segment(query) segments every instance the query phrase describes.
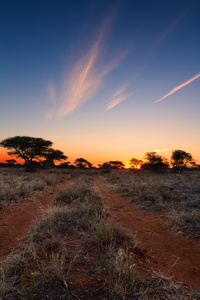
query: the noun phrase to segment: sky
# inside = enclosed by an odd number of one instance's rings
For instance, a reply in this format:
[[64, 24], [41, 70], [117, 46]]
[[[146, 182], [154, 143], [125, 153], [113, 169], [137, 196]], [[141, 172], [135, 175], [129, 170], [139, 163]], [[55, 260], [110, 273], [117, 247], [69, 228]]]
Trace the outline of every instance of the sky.
[[[146, 152], [155, 151], [169, 159], [173, 150], [180, 149], [191, 153], [196, 162], [200, 163], [200, 21], [200, 0], [75, 0], [71, 1], [63, 0], [2, 0], [0, 6], [0, 140], [18, 135], [40, 137], [53, 141], [53, 147], [63, 151], [72, 164], [76, 158], [83, 157], [95, 165], [112, 160], [119, 160], [127, 164], [131, 157], [143, 159]], [[0, 148], [0, 163], [9, 158], [5, 149]]]

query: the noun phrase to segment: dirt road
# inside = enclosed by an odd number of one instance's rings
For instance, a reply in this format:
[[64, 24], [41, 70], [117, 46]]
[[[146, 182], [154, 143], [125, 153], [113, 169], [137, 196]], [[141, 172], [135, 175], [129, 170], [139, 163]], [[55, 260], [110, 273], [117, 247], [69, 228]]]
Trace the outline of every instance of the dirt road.
[[[94, 182], [98, 188], [103, 199], [104, 204], [109, 207], [110, 212], [116, 222], [136, 236], [139, 241], [137, 248], [138, 261], [140, 254], [143, 264], [143, 268], [147, 273], [152, 271], [161, 272], [167, 276], [171, 276], [193, 288], [197, 287], [200, 288], [200, 242], [188, 239], [184, 237], [178, 237], [173, 234], [170, 227], [165, 224], [166, 219], [156, 214], [134, 209], [133, 205], [128, 203], [127, 200], [109, 191], [102, 180], [96, 176]], [[28, 232], [36, 220], [48, 207], [55, 196], [56, 192], [77, 180], [77, 176], [72, 179], [51, 188], [49, 192], [41, 195], [37, 200], [31, 201], [25, 200], [13, 206], [13, 208], [2, 214], [0, 218], [0, 258], [6, 258], [7, 254], [18, 247], [22, 239]]]
[[109, 191], [102, 180], [96, 176], [94, 181], [99, 190], [104, 202], [109, 208], [110, 213], [118, 224], [127, 229], [136, 236], [139, 241], [138, 247], [142, 254], [146, 256], [146, 269], [153, 270], [157, 272], [162, 272], [164, 275], [171, 276], [193, 288], [196, 287], [200, 288], [200, 242], [188, 239], [184, 237], [179, 237], [175, 236], [170, 227], [164, 224], [167, 219], [155, 214], [140, 210], [135, 210], [133, 205], [128, 203], [125, 199]]
[[48, 193], [43, 194], [36, 200], [31, 201], [29, 200], [24, 200], [15, 205], [0, 215], [0, 259], [4, 257], [12, 251], [16, 249], [16, 247], [20, 244], [20, 240], [26, 235], [34, 223], [37, 219], [51, 203], [55, 196], [56, 192], [64, 188], [75, 181], [79, 177], [76, 177], [57, 185], [50, 188]]

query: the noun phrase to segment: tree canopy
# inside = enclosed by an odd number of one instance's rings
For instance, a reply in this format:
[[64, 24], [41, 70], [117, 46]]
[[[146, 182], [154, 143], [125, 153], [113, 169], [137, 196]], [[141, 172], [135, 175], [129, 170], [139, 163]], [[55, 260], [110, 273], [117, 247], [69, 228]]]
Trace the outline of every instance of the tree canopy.
[[65, 156], [63, 152], [59, 150], [55, 150], [51, 148], [47, 153], [46, 157], [46, 161], [48, 161], [54, 163], [56, 161], [66, 160], [68, 157], [66, 155]]
[[167, 159], [163, 157], [160, 155], [156, 154], [156, 152], [146, 152], [144, 157], [147, 161], [147, 163], [145, 163], [140, 167], [143, 169], [145, 169], [155, 171], [157, 172], [162, 171], [168, 168], [169, 166]]
[[16, 137], [12, 137], [2, 140], [0, 143], [0, 145], [8, 150], [8, 154], [12, 156], [23, 159], [26, 167], [29, 168], [33, 162], [34, 160], [47, 159], [50, 157], [52, 161], [53, 160], [59, 160], [64, 159], [67, 157], [59, 150], [55, 150], [51, 148], [52, 144], [54, 144], [50, 141], [42, 138], [38, 138], [26, 136], [14, 136]]
[[131, 168], [136, 169], [140, 166], [142, 165], [143, 161], [136, 158], [131, 158], [129, 162], [129, 163], [131, 167]]
[[[8, 150], [8, 155], [15, 156], [16, 158], [20, 158], [24, 160], [24, 164], [27, 169], [31, 170], [31, 166], [34, 168], [42, 163], [43, 165], [54, 166], [54, 161], [59, 161], [66, 160], [68, 157], [61, 151], [57, 149], [56, 150], [52, 148], [53, 143], [50, 141], [42, 138], [38, 138], [26, 136], [15, 136], [4, 139], [0, 141], [0, 145]], [[137, 169], [140, 165], [142, 170], [162, 171], [169, 168], [169, 164], [167, 160], [162, 156], [157, 154], [157, 153], [153, 151], [151, 152], [146, 152], [144, 158], [146, 160], [144, 164], [143, 161], [136, 158], [131, 158], [129, 162], [132, 169]], [[190, 166], [194, 168], [198, 168], [191, 154], [185, 151], [181, 150], [173, 150], [171, 157], [171, 164], [174, 169], [178, 169]], [[104, 170], [117, 169], [123, 169], [126, 167], [122, 161], [115, 160], [117, 161], [112, 161], [106, 162], [98, 166]], [[74, 163], [77, 167], [82, 168], [91, 168], [92, 164], [88, 161], [82, 157], [76, 159]], [[11, 166], [18, 162], [14, 159], [8, 159], [7, 164]], [[63, 167], [67, 167], [70, 162], [63, 164]]]
[[91, 168], [92, 166], [92, 164], [85, 159], [83, 158], [77, 158], [74, 163], [75, 163], [76, 166], [80, 168]]
[[174, 169], [175, 168], [181, 168], [186, 167], [193, 162], [193, 159], [191, 154], [186, 152], [182, 150], [175, 150], [172, 152], [171, 159], [171, 163]]
[[125, 166], [123, 162], [121, 161], [109, 161], [108, 164], [113, 168], [117, 169], [121, 169], [125, 168]]
[[13, 165], [17, 163], [18, 162], [14, 159], [10, 159], [6, 160], [6, 161], [8, 165]]
[[156, 152], [146, 152], [144, 157], [147, 161], [149, 164], [155, 164], [163, 162], [163, 160], [162, 156], [156, 154]]

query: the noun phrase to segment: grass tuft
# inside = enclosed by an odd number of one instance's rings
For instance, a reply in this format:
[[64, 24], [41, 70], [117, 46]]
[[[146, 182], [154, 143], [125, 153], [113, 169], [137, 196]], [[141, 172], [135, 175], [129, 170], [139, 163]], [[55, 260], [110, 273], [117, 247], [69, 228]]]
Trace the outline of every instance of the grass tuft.
[[113, 171], [108, 174], [101, 175], [105, 181], [109, 189], [129, 198], [131, 203], [133, 203], [137, 208], [165, 214], [169, 217], [169, 223], [177, 234], [182, 234], [192, 238], [199, 238], [200, 236], [199, 212], [200, 208], [199, 187], [200, 186], [199, 182], [200, 176], [198, 171], [188, 171], [180, 174], [174, 173], [155, 174], [148, 171], [145, 172]]
[[[199, 295], [199, 291], [189, 291], [188, 293], [171, 279], [161, 274], [154, 274], [153, 278], [147, 280], [139, 275], [138, 262], [134, 253], [137, 243], [134, 237], [126, 230], [112, 223], [103, 206], [101, 198], [93, 186], [92, 179], [86, 177], [65, 190], [66, 196], [60, 201], [57, 194], [53, 207], [49, 208], [35, 224], [29, 235], [29, 240], [20, 253], [7, 259], [0, 267], [0, 298], [5, 299], [126, 299], [193, 299]], [[71, 199], [70, 205], [66, 199]]]

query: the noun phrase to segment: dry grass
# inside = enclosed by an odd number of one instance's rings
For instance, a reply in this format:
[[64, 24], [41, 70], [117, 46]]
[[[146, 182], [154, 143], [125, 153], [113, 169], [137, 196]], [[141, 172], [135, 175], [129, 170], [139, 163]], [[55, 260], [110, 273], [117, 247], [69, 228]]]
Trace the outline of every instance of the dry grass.
[[[86, 293], [85, 289], [81, 287], [81, 278], [85, 276], [90, 258], [93, 258], [94, 252], [90, 244], [96, 245], [97, 241], [91, 233], [90, 235], [92, 224], [96, 224], [103, 215], [103, 209], [100, 197], [97, 194], [95, 199], [95, 191], [91, 189], [89, 194], [88, 193], [83, 197], [76, 199], [70, 207], [60, 207], [54, 206], [44, 213], [41, 219], [37, 221], [30, 235], [29, 242], [24, 248], [21, 254], [13, 259], [9, 260], [1, 267], [2, 287], [0, 290], [0, 298], [11, 299], [45, 299], [45, 297], [52, 299], [74, 299], [73, 293], [77, 293], [75, 286], [69, 292], [68, 288], [69, 282], [74, 280], [73, 275], [79, 265], [83, 266], [83, 276], [78, 270], [77, 279], [80, 275], [79, 293]], [[95, 258], [95, 265], [91, 264], [91, 268], [96, 268], [96, 263], [98, 264], [99, 253], [97, 258]], [[87, 251], [88, 245], [92, 251]], [[89, 199], [88, 195], [93, 196]]]
[[0, 207], [2, 208], [12, 202], [17, 202], [24, 198], [36, 197], [40, 192], [47, 191], [50, 186], [55, 185], [59, 183], [69, 179], [74, 176], [74, 171], [52, 170], [47, 170], [39, 172], [31, 173], [27, 173], [22, 169], [11, 168], [9, 169], [4, 169], [0, 168]]
[[152, 278], [147, 280], [139, 274], [138, 264], [134, 252], [137, 242], [129, 232], [111, 222], [108, 215], [104, 209], [99, 195], [95, 189], [89, 176], [84, 176], [76, 183], [64, 190], [65, 195], [61, 201], [59, 193], [55, 200], [55, 205], [47, 211], [36, 223], [30, 234], [28, 242], [23, 245], [20, 253], [10, 255], [6, 262], [2, 263], [0, 271], [1, 275], [0, 299], [124, 299], [194, 299], [199, 296], [198, 291], [183, 291], [182, 285], [174, 282], [171, 278], [167, 278], [160, 274], [153, 274]]
[[138, 208], [166, 214], [169, 218], [174, 231], [178, 234], [184, 234], [189, 237], [192, 238], [200, 237], [200, 172], [196, 171], [188, 171], [180, 174], [174, 173], [157, 174], [150, 172], [113, 171], [112, 171], [110, 173], [102, 175], [109, 189], [119, 193], [124, 196], [129, 197], [130, 201]]
[[77, 201], [81, 203], [87, 201], [93, 202], [93, 200], [95, 201], [100, 200], [100, 198], [97, 193], [93, 185], [93, 183], [90, 177], [86, 176], [83, 176], [74, 183], [68, 187], [58, 192], [56, 197], [54, 200], [54, 205], [63, 205], [68, 204], [74, 201]]

